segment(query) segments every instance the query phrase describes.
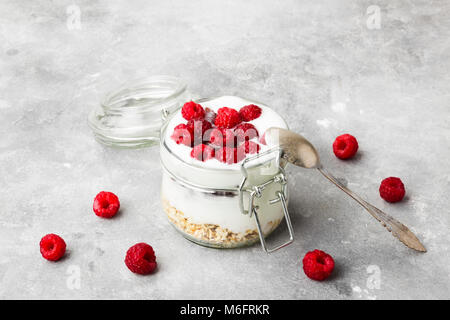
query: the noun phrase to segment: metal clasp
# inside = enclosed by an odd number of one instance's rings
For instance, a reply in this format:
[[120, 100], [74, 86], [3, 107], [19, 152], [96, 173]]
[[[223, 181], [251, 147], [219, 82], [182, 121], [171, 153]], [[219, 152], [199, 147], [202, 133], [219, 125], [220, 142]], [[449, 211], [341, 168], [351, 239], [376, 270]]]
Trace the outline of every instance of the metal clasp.
[[[274, 148], [250, 158], [244, 160], [241, 166], [241, 170], [244, 177], [238, 189], [239, 193], [239, 205], [242, 214], [248, 214], [251, 218], [254, 214], [261, 245], [266, 253], [271, 253], [292, 243], [294, 239], [294, 234], [286, 202], [287, 192], [287, 179], [284, 170], [280, 164], [282, 152], [281, 148]], [[268, 249], [266, 243], [258, 215], [257, 211], [258, 207], [254, 203], [255, 198], [260, 198], [267, 186], [274, 183], [277, 183], [281, 185], [281, 191], [277, 191], [274, 198], [268, 201], [270, 205], [280, 202], [282, 206], [289, 233], [289, 240], [286, 242], [274, 248]], [[245, 186], [246, 183], [249, 177], [247, 166], [256, 160], [260, 160], [257, 165], [267, 165], [274, 161], [278, 172], [266, 181], [257, 185]], [[249, 194], [248, 210], [245, 210], [244, 203], [244, 192]], [[266, 160], [262, 159], [267, 156], [269, 156]], [[273, 153], [276, 157], [270, 157]]]

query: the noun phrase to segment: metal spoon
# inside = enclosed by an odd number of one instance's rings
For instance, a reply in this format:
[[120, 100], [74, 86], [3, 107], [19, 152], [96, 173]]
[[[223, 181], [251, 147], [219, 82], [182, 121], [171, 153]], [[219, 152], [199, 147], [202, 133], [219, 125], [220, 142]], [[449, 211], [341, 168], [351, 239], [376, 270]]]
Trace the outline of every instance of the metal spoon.
[[268, 145], [279, 145], [283, 152], [282, 157], [291, 163], [297, 166], [307, 168], [317, 168], [326, 178], [359, 203], [363, 207], [390, 232], [409, 248], [422, 252], [426, 252], [425, 248], [414, 234], [403, 224], [389, 215], [369, 203], [353, 192], [336, 179], [333, 175], [323, 168], [320, 162], [318, 153], [312, 144], [302, 136], [291, 131], [280, 128], [271, 127], [265, 133], [265, 140]]

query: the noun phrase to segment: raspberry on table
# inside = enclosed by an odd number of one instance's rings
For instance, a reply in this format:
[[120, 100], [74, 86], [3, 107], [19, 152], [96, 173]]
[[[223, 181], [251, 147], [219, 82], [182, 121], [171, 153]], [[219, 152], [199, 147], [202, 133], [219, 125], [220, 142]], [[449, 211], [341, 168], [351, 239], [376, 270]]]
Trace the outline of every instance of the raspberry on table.
[[217, 127], [228, 128], [228, 129], [232, 128], [236, 126], [240, 123], [242, 122], [241, 116], [240, 116], [239, 112], [234, 109], [226, 107], [221, 107], [218, 111], [217, 115], [215, 119], [215, 124]]
[[400, 178], [396, 177], [389, 177], [382, 180], [382, 181], [379, 188], [379, 192], [381, 197], [385, 200], [392, 203], [401, 201], [404, 198], [405, 194], [405, 188]]
[[205, 114], [205, 112], [202, 106], [192, 101], [189, 101], [184, 104], [181, 110], [181, 113], [184, 119], [188, 120], [199, 120], [204, 118]]
[[50, 261], [56, 261], [60, 259], [64, 254], [66, 250], [66, 244], [64, 240], [59, 236], [55, 234], [47, 234], [41, 239], [40, 244], [40, 250], [42, 257]]
[[210, 129], [212, 128], [212, 127], [211, 123], [205, 120], [189, 120], [187, 124], [187, 129], [188, 127], [189, 132], [193, 132], [193, 137], [194, 145], [197, 145], [209, 140], [209, 137], [206, 137], [205, 133]]
[[129, 270], [135, 273], [143, 275], [153, 273], [157, 266], [156, 257], [153, 248], [149, 245], [145, 243], [138, 243], [128, 249], [125, 259], [125, 263]]
[[171, 136], [171, 139], [175, 141], [178, 144], [184, 144], [184, 145], [192, 147], [194, 142], [194, 132], [192, 128], [191, 128], [186, 124], [180, 124], [175, 127], [173, 132]]
[[303, 269], [305, 274], [311, 279], [315, 280], [320, 281], [324, 280], [330, 276], [334, 268], [335, 263], [332, 257], [328, 254], [323, 251], [315, 249], [316, 250], [309, 252], [304, 256], [303, 261]]
[[358, 143], [355, 137], [349, 134], [345, 134], [338, 136], [335, 140], [333, 144], [333, 151], [336, 156], [340, 159], [348, 159], [354, 156], [356, 153], [358, 149]]
[[259, 134], [255, 126], [249, 123], [242, 123], [235, 127], [234, 132], [237, 138], [238, 143], [248, 140], [250, 140], [254, 138], [259, 136]]
[[223, 128], [213, 128], [209, 133], [209, 141], [212, 145], [220, 147], [228, 146], [229, 147], [235, 147], [236, 143], [236, 137], [233, 131], [234, 130]]
[[238, 148], [226, 147], [222, 147], [216, 151], [216, 159], [222, 162], [229, 164], [237, 163], [244, 159], [245, 157], [245, 152], [242, 152], [242, 149], [238, 150]]
[[93, 210], [97, 216], [104, 218], [112, 218], [118, 211], [120, 207], [120, 203], [118, 197], [114, 193], [103, 191], [97, 194], [94, 200], [93, 206]]
[[210, 146], [204, 144], [200, 144], [198, 145], [197, 145], [192, 149], [190, 154], [192, 158], [194, 158], [200, 161], [205, 161], [214, 158], [215, 154], [215, 149]]
[[239, 112], [243, 121], [247, 121], [245, 122], [251, 121], [261, 116], [262, 110], [261, 108], [253, 104], [249, 105], [248, 105], [241, 108]]

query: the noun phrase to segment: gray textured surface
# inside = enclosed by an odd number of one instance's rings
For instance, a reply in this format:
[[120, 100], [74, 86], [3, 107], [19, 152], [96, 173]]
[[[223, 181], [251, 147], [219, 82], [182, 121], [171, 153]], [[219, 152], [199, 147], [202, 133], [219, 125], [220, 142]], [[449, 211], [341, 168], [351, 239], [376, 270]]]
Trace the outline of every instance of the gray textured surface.
[[[0, 298], [257, 298], [318, 299], [450, 298], [449, 212], [450, 72], [450, 6], [448, 1], [223, 1], [8, 1], [0, 2], [0, 187]], [[347, 185], [412, 228], [430, 251], [421, 255], [402, 246], [367, 213], [316, 172], [290, 168], [291, 201], [290, 208], [297, 238], [294, 245], [267, 257], [258, 246], [237, 250], [216, 250], [199, 247], [183, 239], [169, 225], [161, 210], [159, 199], [160, 164], [157, 148], [127, 151], [106, 148], [95, 142], [86, 122], [86, 115], [107, 91], [126, 80], [152, 74], [169, 74], [183, 77], [197, 95], [236, 94], [266, 102], [285, 116], [291, 128], [309, 137], [332, 172], [348, 181]], [[157, 252], [159, 267], [158, 273], [144, 278], [127, 271], [123, 261], [127, 247], [142, 240], [151, 244]], [[319, 284], [306, 278], [301, 268], [301, 256], [315, 247], [333, 254], [338, 267], [332, 279]], [[92, 199], [99, 190], [113, 190], [121, 199], [123, 210], [114, 220], [101, 220], [92, 213]], [[40, 257], [38, 242], [49, 231], [62, 235], [68, 244], [68, 256], [59, 263], [49, 263]], [[380, 200], [377, 189], [382, 178], [393, 175], [403, 178], [408, 194], [404, 202], [392, 206]], [[346, 131], [355, 135], [361, 144], [358, 158], [345, 162], [336, 159], [330, 149], [334, 137]], [[81, 9], [81, 30], [67, 28], [68, 6], [75, 4]], [[368, 29], [366, 9], [377, 4], [381, 10], [380, 29]], [[80, 268], [80, 289], [70, 286], [70, 272]], [[376, 269], [381, 271], [379, 289], [370, 284]], [[281, 241], [284, 235], [280, 230], [271, 239]]]

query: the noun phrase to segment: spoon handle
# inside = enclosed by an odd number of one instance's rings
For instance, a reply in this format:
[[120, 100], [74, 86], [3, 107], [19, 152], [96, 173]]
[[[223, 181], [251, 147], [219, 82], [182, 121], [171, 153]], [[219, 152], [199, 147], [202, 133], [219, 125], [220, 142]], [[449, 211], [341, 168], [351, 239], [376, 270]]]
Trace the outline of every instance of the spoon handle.
[[319, 167], [318, 169], [322, 175], [323, 175], [330, 181], [360, 204], [362, 206], [377, 220], [390, 232], [409, 248], [422, 252], [426, 252], [425, 248], [414, 234], [403, 224], [389, 215], [374, 206], [366, 201], [339, 182], [335, 177], [322, 167]]

